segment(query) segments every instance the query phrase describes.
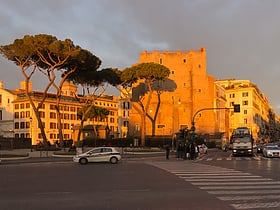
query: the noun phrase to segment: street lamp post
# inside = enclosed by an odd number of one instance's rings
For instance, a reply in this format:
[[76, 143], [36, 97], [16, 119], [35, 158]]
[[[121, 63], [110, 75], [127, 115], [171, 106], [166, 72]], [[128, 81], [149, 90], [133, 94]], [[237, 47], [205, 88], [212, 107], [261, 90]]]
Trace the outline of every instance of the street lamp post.
[[31, 146], [31, 152], [33, 152], [32, 143], [32, 117], [30, 117], [30, 132]]
[[234, 112], [240, 112], [240, 105], [238, 104], [234, 104], [234, 107], [232, 108], [216, 108], [218, 107], [214, 108], [216, 107], [209, 108], [205, 108], [201, 109], [196, 112], [195, 113], [193, 116], [192, 121], [192, 125], [191, 129], [192, 133], [191, 139], [194, 140], [195, 132], [195, 119], [196, 115], [202, 111], [209, 110], [225, 110], [234, 109]]

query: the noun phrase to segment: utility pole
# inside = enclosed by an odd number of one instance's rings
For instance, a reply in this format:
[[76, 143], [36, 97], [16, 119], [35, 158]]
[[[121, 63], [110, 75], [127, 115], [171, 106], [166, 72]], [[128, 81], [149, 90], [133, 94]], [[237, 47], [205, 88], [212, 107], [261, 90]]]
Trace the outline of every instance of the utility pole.
[[234, 107], [232, 108], [213, 108], [215, 107], [208, 108], [204, 108], [197, 111], [195, 113], [192, 118], [192, 122], [191, 123], [192, 125], [191, 130], [192, 132], [191, 139], [194, 140], [195, 132], [195, 118], [197, 114], [203, 111], [208, 110], [228, 110], [233, 109], [235, 113], [239, 113], [240, 111], [240, 104], [234, 104]]

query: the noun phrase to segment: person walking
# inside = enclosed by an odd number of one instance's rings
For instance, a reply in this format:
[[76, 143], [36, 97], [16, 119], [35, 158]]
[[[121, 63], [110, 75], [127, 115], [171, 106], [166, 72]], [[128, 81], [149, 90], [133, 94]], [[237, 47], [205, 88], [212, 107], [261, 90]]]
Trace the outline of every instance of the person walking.
[[190, 148], [190, 159], [193, 160], [195, 159], [195, 149], [196, 151], [194, 143], [192, 142], [191, 141]]
[[166, 160], [169, 160], [170, 151], [170, 147], [168, 143], [165, 147], [166, 153]]

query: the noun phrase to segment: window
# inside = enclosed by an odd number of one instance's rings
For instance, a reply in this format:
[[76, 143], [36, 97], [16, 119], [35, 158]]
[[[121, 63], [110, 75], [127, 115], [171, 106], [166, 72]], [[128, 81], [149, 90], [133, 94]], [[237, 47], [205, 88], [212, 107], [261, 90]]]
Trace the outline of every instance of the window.
[[14, 114], [16, 119], [17, 118], [18, 120], [19, 116], [19, 112], [15, 112]]
[[183, 59], [183, 63], [186, 63], [186, 59]]
[[244, 110], [244, 114], [248, 114], [248, 111], [246, 110]]
[[14, 129], [19, 129], [19, 122], [16, 122], [14, 127], [16, 128]]
[[110, 118], [110, 123], [114, 123], [114, 118]]
[[248, 97], [248, 92], [243, 92], [242, 95], [242, 97]]
[[161, 129], [165, 128], [165, 125], [161, 124], [159, 124], [158, 123], [157, 128], [163, 128]]
[[30, 111], [26, 111], [25, 114], [25, 115], [27, 118], [30, 117]]
[[21, 129], [25, 128], [25, 122], [20, 122], [20, 127]]
[[25, 127], [28, 128], [30, 128], [30, 122], [26, 122], [26, 123]]
[[30, 103], [26, 103], [25, 106], [26, 108], [30, 108]]
[[64, 118], [62, 118], [68, 120], [69, 118], [69, 114], [64, 114]]
[[19, 104], [15, 104], [15, 109], [19, 109]]
[[51, 122], [50, 125], [50, 129], [56, 129], [56, 123]]
[[0, 120], [2, 120], [2, 110], [0, 110]]
[[124, 127], [128, 127], [129, 124], [128, 121], [123, 121], [123, 125]]
[[172, 69], [171, 74], [174, 75], [175, 73], [174, 69], [173, 71]]
[[25, 112], [21, 111], [23, 112], [20, 112], [20, 118], [25, 118]]
[[21, 103], [20, 106], [21, 109], [24, 109], [25, 105], [24, 103]]
[[76, 120], [76, 115], [75, 114], [71, 114], [70, 117], [71, 120]]
[[50, 110], [55, 110], [55, 105], [51, 104], [50, 106]]
[[230, 93], [230, 98], [235, 98], [235, 94], [233, 92], [231, 95]]
[[45, 112], [41, 111], [39, 111], [39, 114], [41, 118], [45, 118]]
[[56, 119], [56, 113], [54, 112], [50, 112], [50, 119]]
[[248, 101], [246, 100], [247, 101], [242, 101], [242, 105], [248, 105]]
[[247, 118], [244, 118], [244, 124], [247, 124]]
[[234, 102], [230, 102], [230, 106], [234, 106]]
[[162, 58], [160, 58], [159, 63], [162, 64]]
[[0, 95], [0, 103], [2, 103], [2, 95]]

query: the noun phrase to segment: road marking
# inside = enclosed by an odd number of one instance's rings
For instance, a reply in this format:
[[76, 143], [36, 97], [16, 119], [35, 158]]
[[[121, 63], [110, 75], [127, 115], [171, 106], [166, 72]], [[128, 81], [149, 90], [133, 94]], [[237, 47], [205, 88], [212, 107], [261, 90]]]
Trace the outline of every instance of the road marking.
[[[253, 210], [258, 209], [264, 209], [275, 208], [280, 209], [280, 202], [278, 201], [280, 198], [280, 181], [276, 181], [270, 178], [265, 178], [261, 176], [221, 167], [205, 165], [201, 163], [193, 162], [191, 164], [185, 165], [176, 165], [161, 163], [155, 165], [162, 168], [197, 187], [202, 190], [217, 197], [220, 201], [227, 201], [229, 205], [235, 209], [249, 209]], [[241, 158], [236, 158], [237, 160], [241, 160]], [[253, 160], [252, 156], [251, 160]]]
[[[194, 182], [215, 182], [219, 181], [221, 183], [232, 181], [240, 181], [240, 179], [222, 179], [224, 180], [218, 179], [213, 179], [205, 178], [201, 179], [191, 178], [183, 178], [187, 181], [196, 183]], [[268, 178], [245, 178], [247, 179], [242, 179], [242, 181], [269, 181], [273, 179]]]
[[237, 176], [233, 175], [232, 176], [230, 175], [226, 175], [214, 176], [208, 177], [210, 176], [206, 176], [200, 175], [202, 176], [181, 176], [180, 178], [186, 179], [191, 178], [195, 179], [195, 178], [199, 179], [206, 178], [224, 179], [233, 178], [239, 178], [237, 179], [246, 178], [260, 178], [260, 176], [256, 175], [248, 175], [248, 176], [246, 175], [242, 176], [244, 175], [240, 176], [242, 175]]
[[242, 176], [243, 175], [251, 175], [247, 173], [241, 173], [243, 172], [237, 173], [229, 173], [225, 172], [227, 173], [175, 173], [176, 175], [181, 176], [199, 176], [203, 175], [205, 176], [209, 176], [210, 179], [212, 175], [213, 176], [216, 176], [221, 175], [225, 176], [238, 175]]
[[199, 187], [200, 189], [207, 190], [222, 190], [227, 189], [231, 188], [229, 189], [234, 190], [251, 189], [262, 189], [260, 190], [265, 189], [280, 189], [280, 185], [274, 185], [272, 186], [229, 186], [231, 187], [227, 186], [213, 186]]
[[[244, 179], [243, 181], [242, 179], [243, 182], [208, 182], [208, 180], [205, 180], [205, 182], [194, 182], [191, 184], [196, 185], [203, 186], [207, 186], [216, 185], [214, 186], [221, 185], [227, 185], [225, 186], [232, 185], [244, 185], [242, 186], [247, 185], [271, 185], [280, 184], [280, 181], [273, 181], [267, 182], [269, 181], [257, 182], [244, 182]], [[250, 179], [249, 181], [251, 181]], [[232, 190], [232, 187], [231, 188]]]
[[231, 204], [231, 206], [232, 206], [236, 209], [250, 209], [265, 208], [275, 208], [280, 206], [280, 202], [271, 202], [267, 203], [251, 203], [247, 204], [249, 203], [241, 204]]
[[244, 190], [240, 191], [238, 190], [234, 191], [230, 190], [225, 190], [227, 191], [206, 191], [210, 194], [219, 195], [219, 194], [223, 195], [227, 195], [232, 194], [232, 195], [241, 194], [279, 194], [280, 192], [280, 190]]
[[224, 196], [216, 197], [219, 199], [225, 201], [240, 201], [253, 200], [270, 199], [280, 199], [280, 195], [254, 195], [250, 196]]

